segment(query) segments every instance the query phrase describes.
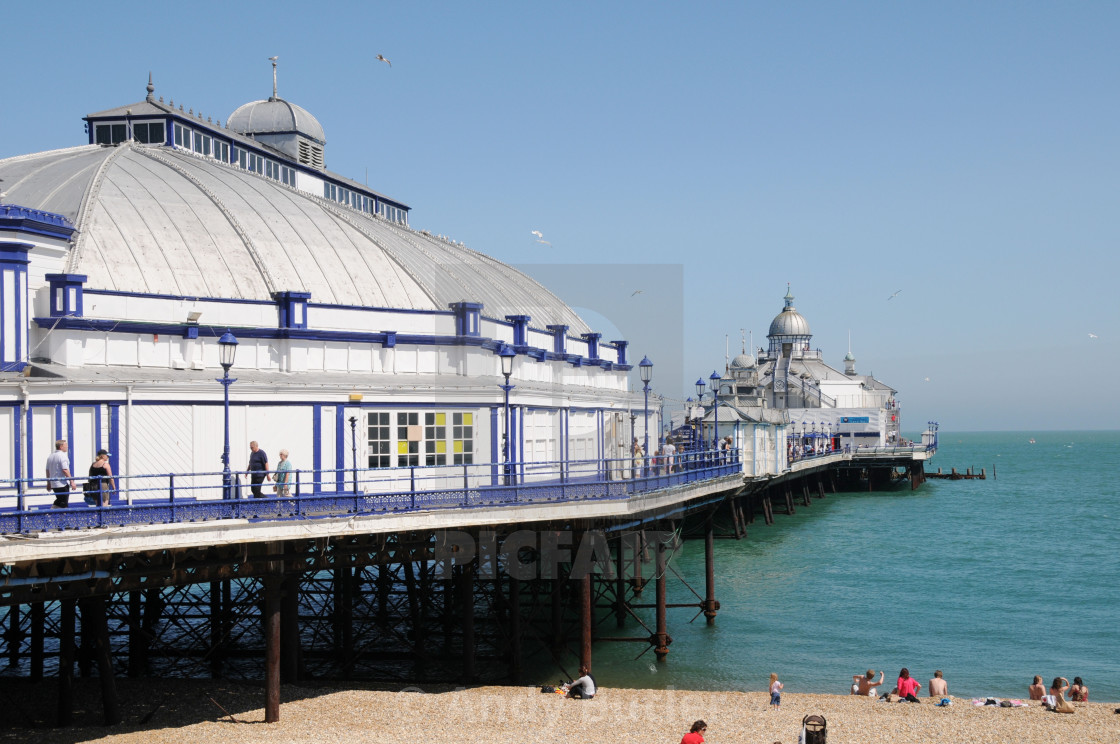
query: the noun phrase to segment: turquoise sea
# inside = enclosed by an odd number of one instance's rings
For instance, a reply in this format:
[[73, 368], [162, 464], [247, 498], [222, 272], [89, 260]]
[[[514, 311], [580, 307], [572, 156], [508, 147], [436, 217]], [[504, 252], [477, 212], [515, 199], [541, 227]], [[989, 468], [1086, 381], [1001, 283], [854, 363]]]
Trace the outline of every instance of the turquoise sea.
[[[759, 515], [745, 539], [716, 541], [717, 596], [723, 607], [711, 628], [690, 609], [669, 609], [669, 631], [674, 640], [667, 662], [656, 664], [651, 651], [635, 661], [644, 644], [597, 643], [594, 650], [595, 675], [604, 686], [691, 689], [763, 690], [770, 672], [778, 672], [787, 692], [846, 693], [855, 672], [885, 669], [890, 687], [904, 665], [923, 683], [941, 669], [954, 696], [1024, 697], [1032, 677], [1082, 676], [1094, 702], [1120, 700], [1120, 432], [1049, 432], [941, 433], [939, 451], [926, 470], [987, 468], [988, 480], [930, 480], [917, 491], [831, 494], [792, 516], [775, 515], [775, 525], [766, 526]], [[704, 587], [703, 540], [689, 540], [673, 557], [675, 567], [701, 595]], [[694, 595], [670, 574], [669, 602], [696, 601]], [[642, 631], [632, 623], [621, 634], [634, 636]]]

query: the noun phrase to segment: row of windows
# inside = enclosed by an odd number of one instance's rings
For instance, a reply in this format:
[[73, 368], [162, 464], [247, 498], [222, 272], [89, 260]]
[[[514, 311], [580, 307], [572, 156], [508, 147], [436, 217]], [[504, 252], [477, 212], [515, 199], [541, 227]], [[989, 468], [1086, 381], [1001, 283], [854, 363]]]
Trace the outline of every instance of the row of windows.
[[407, 211], [397, 208], [335, 184], [324, 182], [324, 198], [341, 203], [368, 214], [379, 214], [391, 221], [401, 224], [407, 224]]
[[[115, 145], [130, 138], [145, 144], [162, 144], [165, 140], [163, 122], [132, 122], [126, 123], [100, 124], [95, 125], [95, 144], [104, 145]], [[128, 135], [131, 129], [131, 137]]]
[[395, 414], [396, 427], [392, 426], [393, 414], [386, 412], [367, 412], [367, 436], [369, 449], [368, 466], [374, 468], [404, 467], [424, 465], [473, 464], [473, 413], [415, 412], [399, 412]]
[[[174, 146], [227, 163], [231, 163], [251, 172], [257, 173], [291, 186], [296, 187], [296, 169], [241, 148], [233, 147], [227, 142], [203, 131], [197, 131], [180, 123], [174, 123]], [[165, 142], [164, 122], [101, 123], [95, 125], [95, 144], [115, 145], [130, 138], [145, 144], [161, 144]], [[359, 193], [332, 183], [324, 182], [324, 197], [369, 214], [378, 214], [393, 222], [407, 225], [407, 212]]]

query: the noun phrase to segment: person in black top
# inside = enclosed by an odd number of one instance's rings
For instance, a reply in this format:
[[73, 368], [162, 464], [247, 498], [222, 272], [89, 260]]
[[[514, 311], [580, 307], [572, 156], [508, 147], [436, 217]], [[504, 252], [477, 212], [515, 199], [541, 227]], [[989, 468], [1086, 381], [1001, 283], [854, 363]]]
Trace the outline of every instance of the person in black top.
[[261, 483], [270, 478], [268, 471], [268, 457], [264, 450], [259, 448], [257, 441], [250, 441], [250, 448], [251, 452], [247, 469], [250, 475], [251, 487], [252, 494], [254, 498], [263, 498]]
[[104, 449], [99, 449], [95, 460], [89, 468], [89, 478], [91, 485], [89, 492], [93, 497], [92, 506], [98, 503], [102, 506], [109, 506], [111, 493], [116, 489], [112, 471], [109, 462], [109, 452]]

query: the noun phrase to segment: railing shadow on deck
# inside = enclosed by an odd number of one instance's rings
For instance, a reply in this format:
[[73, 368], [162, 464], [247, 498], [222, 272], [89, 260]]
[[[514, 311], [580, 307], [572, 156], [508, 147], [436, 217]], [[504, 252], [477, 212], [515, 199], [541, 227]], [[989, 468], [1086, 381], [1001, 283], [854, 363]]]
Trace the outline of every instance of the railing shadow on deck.
[[453, 508], [462, 509], [584, 500], [620, 500], [677, 485], [722, 477], [742, 472], [737, 452], [724, 450], [676, 454], [671, 464], [654, 458], [630, 458], [572, 461], [446, 464], [369, 469], [288, 470], [287, 494], [271, 479], [259, 484], [259, 498], [246, 472], [234, 472], [227, 486], [222, 472], [135, 475], [116, 478], [108, 506], [85, 504], [82, 486], [88, 479], [77, 477], [66, 508], [51, 507], [55, 497], [43, 478], [0, 481], [0, 534], [24, 533], [63, 529], [88, 529], [143, 524], [173, 524], [225, 519], [258, 520], [289, 520]]

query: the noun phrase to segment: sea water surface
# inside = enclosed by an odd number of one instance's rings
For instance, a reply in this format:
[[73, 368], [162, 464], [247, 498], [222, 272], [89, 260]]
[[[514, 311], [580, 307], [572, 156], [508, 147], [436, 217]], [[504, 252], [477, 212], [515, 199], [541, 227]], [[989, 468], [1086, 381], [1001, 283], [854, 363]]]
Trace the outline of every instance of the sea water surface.
[[[778, 514], [770, 527], [758, 516], [744, 540], [722, 539], [715, 542], [716, 596], [723, 606], [712, 628], [690, 608], [669, 609], [668, 628], [673, 640], [667, 661], [657, 664], [651, 650], [635, 661], [644, 643], [597, 643], [594, 649], [595, 676], [603, 686], [761, 691], [771, 672], [778, 673], [787, 693], [846, 693], [853, 674], [872, 668], [886, 671], [889, 691], [903, 666], [924, 684], [940, 668], [955, 696], [1024, 697], [1032, 677], [1081, 676], [1095, 701], [1120, 701], [1120, 432], [941, 433], [939, 451], [926, 470], [987, 469], [987, 480], [930, 480], [916, 491], [830, 494], [791, 516]], [[699, 594], [704, 592], [703, 540], [690, 540], [674, 556], [673, 565]], [[698, 601], [671, 573], [668, 580], [668, 602]], [[632, 636], [643, 632], [632, 622], [619, 634]], [[652, 583], [641, 601], [654, 601]], [[641, 611], [652, 629], [652, 611]], [[601, 627], [614, 634], [610, 618]]]

